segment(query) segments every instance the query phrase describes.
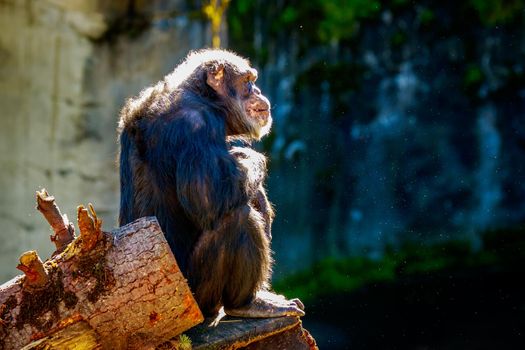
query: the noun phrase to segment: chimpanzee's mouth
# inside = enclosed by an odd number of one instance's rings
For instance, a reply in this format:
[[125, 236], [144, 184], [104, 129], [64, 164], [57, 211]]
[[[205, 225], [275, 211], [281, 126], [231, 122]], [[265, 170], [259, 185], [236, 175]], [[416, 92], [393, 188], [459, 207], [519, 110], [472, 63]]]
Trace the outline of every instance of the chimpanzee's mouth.
[[263, 109], [256, 109], [254, 110], [257, 114], [258, 113], [268, 114], [269, 110], [270, 109], [265, 108]]

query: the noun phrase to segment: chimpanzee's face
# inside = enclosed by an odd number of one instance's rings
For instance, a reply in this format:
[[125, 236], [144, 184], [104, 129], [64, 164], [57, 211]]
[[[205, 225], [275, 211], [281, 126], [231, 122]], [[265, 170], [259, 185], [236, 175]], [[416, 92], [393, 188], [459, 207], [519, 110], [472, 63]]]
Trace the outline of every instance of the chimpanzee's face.
[[237, 62], [231, 62], [226, 66], [220, 63], [211, 65], [207, 74], [207, 84], [215, 90], [229, 105], [228, 110], [229, 114], [227, 122], [229, 129], [229, 136], [246, 136], [258, 140], [269, 132], [272, 124], [271, 109], [269, 100], [262, 94], [260, 89], [255, 84], [258, 74], [256, 70], [250, 67], [246, 60], [236, 56]]
[[257, 140], [269, 132], [272, 123], [271, 110], [271, 106], [269, 101], [261, 92], [255, 83], [257, 76], [257, 71], [254, 69], [250, 69], [243, 75], [239, 77], [236, 88], [244, 111], [247, 117], [258, 131]]

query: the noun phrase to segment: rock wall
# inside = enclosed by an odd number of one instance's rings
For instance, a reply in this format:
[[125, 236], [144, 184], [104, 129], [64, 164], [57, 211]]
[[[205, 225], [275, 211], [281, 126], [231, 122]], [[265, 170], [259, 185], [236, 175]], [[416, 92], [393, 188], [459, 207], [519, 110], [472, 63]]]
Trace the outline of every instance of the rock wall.
[[0, 104], [1, 108], [0, 153], [0, 282], [18, 274], [15, 268], [19, 254], [29, 249], [37, 249], [42, 257], [49, 256], [53, 247], [48, 238], [50, 232], [44, 220], [34, 208], [34, 193], [43, 186], [56, 196], [62, 211], [70, 216], [76, 215], [76, 206], [80, 203], [92, 202], [105, 222], [104, 226], [107, 230], [115, 226], [118, 213], [119, 187], [116, 163], [117, 149], [115, 131], [119, 110], [127, 97], [136, 94], [145, 86], [161, 78], [173, 68], [189, 49], [201, 47], [210, 41], [205, 22], [190, 18], [193, 10], [182, 0], [133, 1], [61, 0], [1, 0], [0, 5]]
[[274, 126], [272, 134], [263, 142], [264, 149], [270, 156], [268, 190], [270, 199], [276, 206], [276, 219], [273, 225], [273, 242], [276, 264], [274, 276], [290, 272], [322, 258], [361, 255], [377, 258], [386, 250], [398, 248], [407, 243], [418, 244], [447, 240], [468, 240], [476, 250], [482, 248], [480, 237], [484, 231], [521, 225], [525, 222], [525, 129], [523, 121], [525, 110], [525, 68], [523, 61], [525, 50], [523, 3], [503, 1], [465, 1], [459, 7], [457, 1], [321, 1], [239, 1], [231, 3], [228, 14], [230, 41], [232, 48], [250, 57], [260, 72], [259, 85], [273, 103]]

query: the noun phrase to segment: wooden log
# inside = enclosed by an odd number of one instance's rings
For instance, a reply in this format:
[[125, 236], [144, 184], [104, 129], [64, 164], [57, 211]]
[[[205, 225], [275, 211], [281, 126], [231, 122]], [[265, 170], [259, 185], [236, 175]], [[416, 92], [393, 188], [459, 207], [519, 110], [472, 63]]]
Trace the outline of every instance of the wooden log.
[[[185, 333], [191, 340], [193, 350], [212, 350], [255, 349], [276, 349], [299, 350], [318, 350], [315, 341], [303, 327], [299, 317], [259, 318], [239, 318], [226, 316], [215, 327], [211, 325], [214, 320], [208, 320], [201, 324], [191, 329]], [[160, 346], [156, 349], [175, 349], [171, 347], [164, 347]]]
[[56, 233], [51, 238], [57, 249], [50, 260], [43, 262], [35, 251], [25, 252], [20, 258], [19, 269], [25, 273], [0, 286], [0, 349], [44, 350], [55, 349], [178, 349], [294, 349], [316, 350], [317, 345], [296, 316], [265, 319], [217, 318], [212, 328], [208, 323], [193, 328], [184, 335], [180, 334], [202, 321], [203, 317], [196, 303], [155, 218], [142, 218], [111, 233], [102, 232], [101, 224], [92, 205], [77, 207], [77, 218], [80, 235], [75, 238], [73, 225], [60, 212], [53, 197], [44, 190], [37, 193], [37, 206]]
[[202, 315], [166, 241], [158, 223], [154, 217], [140, 219], [109, 233], [100, 231], [100, 222], [91, 206], [89, 212], [80, 206], [78, 212], [80, 234], [61, 252], [43, 264], [34, 252], [23, 255], [19, 266], [25, 273], [0, 286], [0, 349], [19, 349], [40, 339], [42, 345], [61, 332], [63, 338], [68, 334], [80, 332], [73, 325], [81, 323], [94, 331], [102, 349], [124, 349], [139, 344], [149, 344], [153, 346], [173, 337], [202, 321]]

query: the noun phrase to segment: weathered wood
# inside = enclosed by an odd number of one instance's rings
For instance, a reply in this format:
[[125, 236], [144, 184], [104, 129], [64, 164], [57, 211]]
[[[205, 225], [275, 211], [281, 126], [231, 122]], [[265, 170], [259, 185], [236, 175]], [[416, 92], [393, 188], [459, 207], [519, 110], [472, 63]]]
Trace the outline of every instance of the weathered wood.
[[259, 341], [253, 342], [248, 345], [248, 346], [241, 348], [247, 350], [261, 350], [272, 349], [279, 350], [277, 349], [290, 350], [318, 350], [316, 342], [309, 332], [304, 329], [300, 323], [291, 328], [278, 333], [274, 334]]
[[[220, 321], [216, 327], [211, 326], [212, 320], [208, 320], [184, 333], [191, 339], [193, 350], [225, 350], [250, 348], [251, 345], [256, 349], [309, 349], [313, 350], [317, 349], [314, 339], [306, 335], [309, 333], [304, 330], [298, 317], [260, 318], [262, 319], [248, 318], [241, 318], [225, 317]], [[282, 347], [275, 347], [272, 345], [277, 345]], [[268, 344], [267, 348], [263, 344]], [[283, 348], [281, 345], [287, 345]]]
[[[103, 233], [96, 237], [100, 225], [92, 209], [93, 225], [82, 223], [81, 235], [68, 245], [64, 251], [42, 264], [49, 279], [44, 286], [28, 286], [25, 282], [28, 276], [18, 276], [0, 287], [0, 349], [19, 349], [36, 340], [44, 338], [70, 328], [72, 324], [84, 321], [95, 331], [104, 349], [123, 349], [135, 342], [142, 344], [158, 344], [179, 334], [202, 321], [202, 315], [178, 267], [174, 257], [155, 218], [142, 218], [111, 233]], [[82, 233], [86, 228], [87, 236]], [[86, 237], [90, 237], [86, 246]], [[93, 244], [92, 237], [97, 238]]]
[[20, 350], [49, 350], [62, 349], [93, 350], [97, 350], [101, 349], [100, 340], [93, 328], [86, 321], [82, 321], [74, 324], [51, 335], [36, 341], [35, 341], [24, 347]]

